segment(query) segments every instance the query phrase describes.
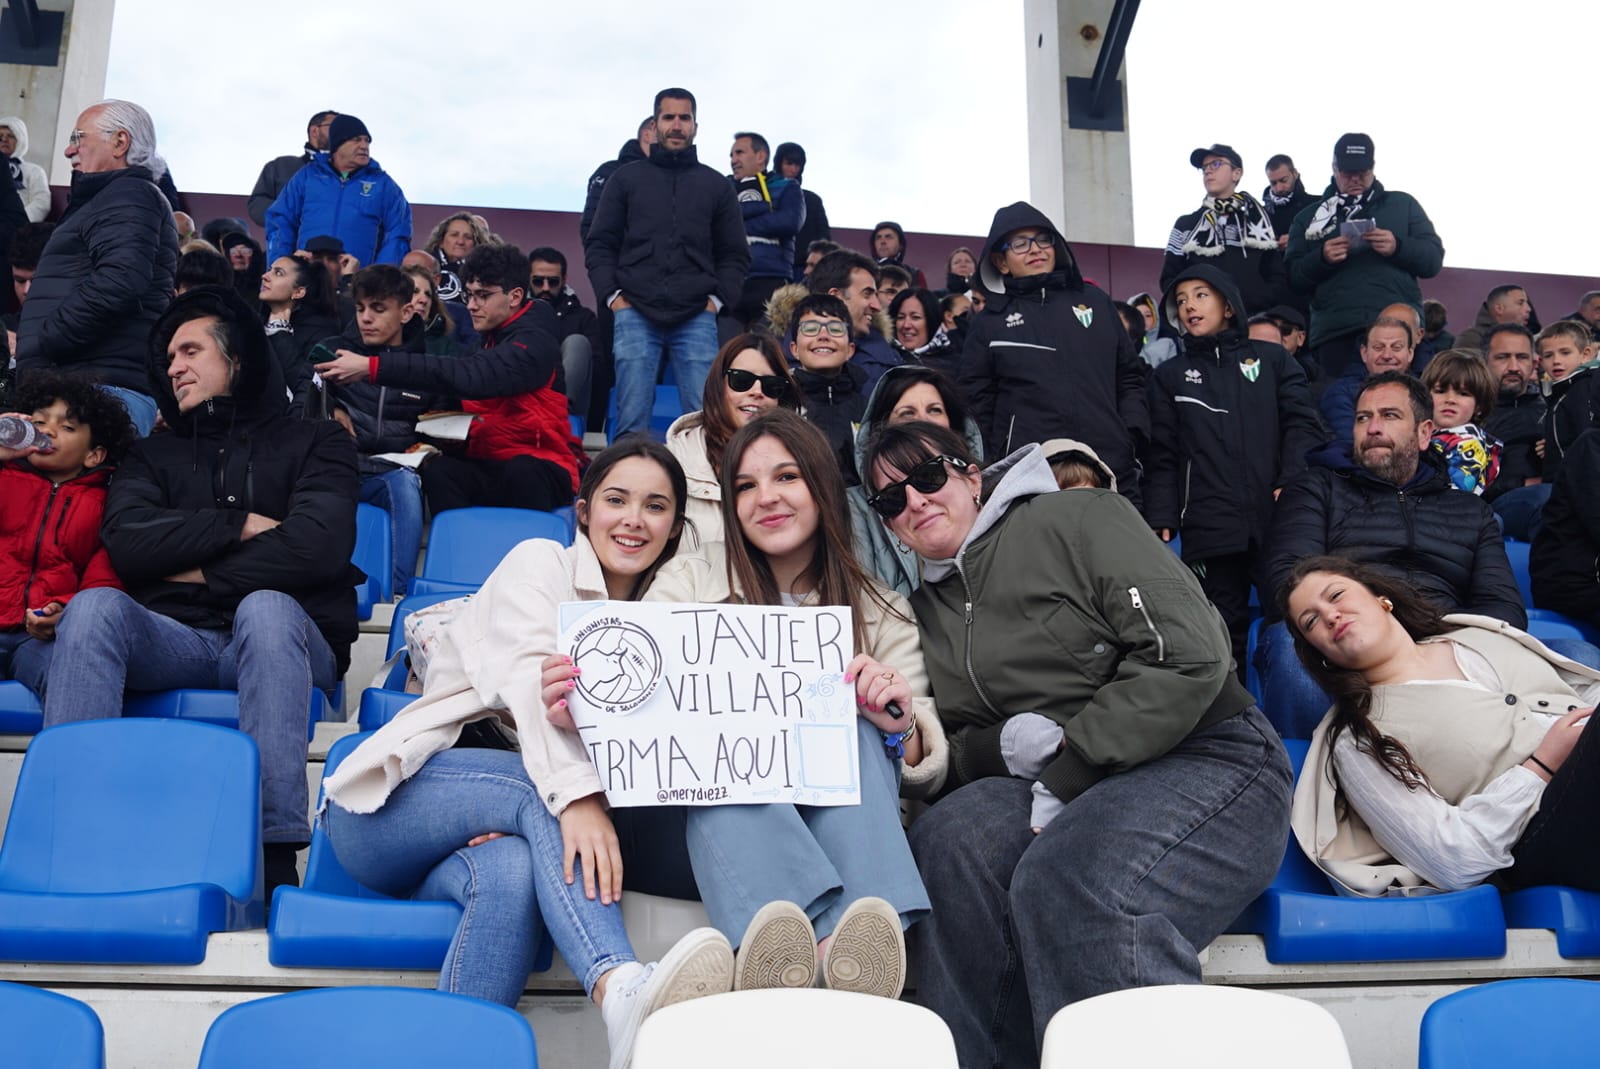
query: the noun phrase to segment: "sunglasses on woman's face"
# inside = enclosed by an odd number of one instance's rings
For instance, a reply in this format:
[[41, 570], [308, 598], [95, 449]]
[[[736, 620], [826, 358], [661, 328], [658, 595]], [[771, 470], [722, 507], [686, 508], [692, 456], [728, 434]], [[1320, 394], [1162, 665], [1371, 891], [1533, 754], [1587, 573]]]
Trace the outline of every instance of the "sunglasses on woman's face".
[[941, 454], [933, 457], [915, 466], [905, 479], [885, 485], [867, 500], [869, 504], [884, 520], [891, 520], [900, 515], [907, 506], [907, 486], [914, 487], [920, 494], [927, 495], [935, 493], [944, 487], [948, 480], [950, 467], [964, 473], [971, 465], [959, 458]]
[[736, 393], [743, 393], [749, 391], [753, 385], [759, 381], [764, 395], [769, 398], [780, 399], [788, 392], [788, 380], [782, 375], [758, 375], [745, 369], [730, 368], [725, 373], [725, 378], [729, 388]]

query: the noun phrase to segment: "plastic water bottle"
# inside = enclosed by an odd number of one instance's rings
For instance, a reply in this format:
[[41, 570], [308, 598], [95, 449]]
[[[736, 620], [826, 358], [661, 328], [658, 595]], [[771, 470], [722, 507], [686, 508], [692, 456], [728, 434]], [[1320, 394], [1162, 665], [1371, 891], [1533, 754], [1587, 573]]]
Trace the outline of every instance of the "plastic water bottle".
[[50, 452], [53, 448], [53, 442], [36, 428], [31, 421], [17, 416], [0, 416], [0, 447], [23, 450], [36, 445], [39, 452]]

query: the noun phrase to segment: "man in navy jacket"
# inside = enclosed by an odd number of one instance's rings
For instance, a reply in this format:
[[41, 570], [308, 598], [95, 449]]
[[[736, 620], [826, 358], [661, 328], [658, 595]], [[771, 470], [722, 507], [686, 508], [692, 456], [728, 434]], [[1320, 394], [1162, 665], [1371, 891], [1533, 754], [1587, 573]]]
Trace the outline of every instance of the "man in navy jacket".
[[750, 271], [733, 315], [748, 330], [761, 323], [767, 301], [776, 289], [792, 280], [796, 237], [806, 218], [806, 202], [798, 183], [768, 171], [769, 147], [765, 138], [755, 132], [736, 133], [730, 156], [732, 180], [738, 198], [751, 255]]

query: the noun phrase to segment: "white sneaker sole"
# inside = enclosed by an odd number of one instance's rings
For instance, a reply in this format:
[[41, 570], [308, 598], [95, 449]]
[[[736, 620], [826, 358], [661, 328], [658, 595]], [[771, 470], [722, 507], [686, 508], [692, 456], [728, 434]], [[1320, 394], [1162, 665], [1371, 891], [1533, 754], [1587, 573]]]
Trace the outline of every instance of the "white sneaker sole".
[[903, 990], [906, 971], [905, 942], [899, 916], [890, 904], [879, 898], [864, 898], [853, 903], [846, 910], [829, 941], [822, 964], [824, 983], [828, 988], [897, 999]]
[[644, 1016], [668, 1006], [698, 998], [729, 992], [732, 983], [734, 959], [730, 945], [724, 936], [714, 928], [698, 929], [681, 939], [657, 964], [651, 1000], [646, 1005]]
[[752, 919], [737, 951], [734, 970], [734, 990], [785, 988], [809, 988], [814, 985], [817, 972], [816, 938], [809, 918], [799, 906], [789, 901], [773, 901], [762, 907]]

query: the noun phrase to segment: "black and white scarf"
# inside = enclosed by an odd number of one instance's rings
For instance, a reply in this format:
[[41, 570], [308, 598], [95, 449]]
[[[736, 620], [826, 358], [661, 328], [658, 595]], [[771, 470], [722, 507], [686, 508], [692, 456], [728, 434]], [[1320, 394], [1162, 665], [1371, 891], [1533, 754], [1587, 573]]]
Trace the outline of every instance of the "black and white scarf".
[[[1236, 244], [1246, 249], [1275, 250], [1278, 246], [1273, 225], [1259, 203], [1248, 193], [1236, 192], [1224, 198], [1206, 197], [1201, 216], [1180, 249], [1183, 255], [1220, 256], [1228, 244]], [[1237, 228], [1235, 241], [1228, 240], [1229, 222]]]
[[1337, 234], [1341, 224], [1352, 219], [1366, 217], [1375, 194], [1381, 188], [1375, 180], [1364, 193], [1357, 195], [1335, 194], [1322, 201], [1316, 209], [1307, 228], [1305, 236], [1308, 241], [1319, 241]]
[[1288, 193], [1280, 196], [1269, 187], [1266, 191], [1266, 201], [1273, 208], [1283, 208], [1291, 204], [1298, 195], [1303, 192], [1303, 187], [1298, 180]]
[[10, 174], [14, 187], [20, 192], [25, 189], [25, 180], [23, 175], [21, 161], [17, 157], [12, 157], [7, 160], [9, 166]]

